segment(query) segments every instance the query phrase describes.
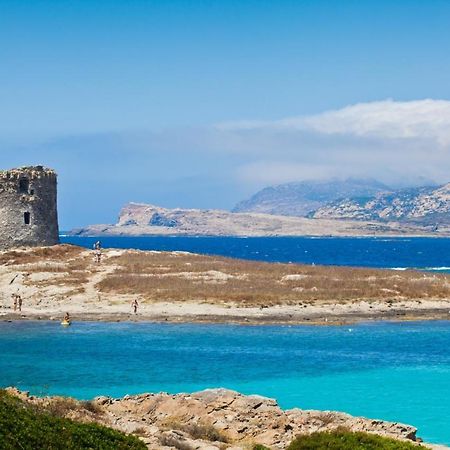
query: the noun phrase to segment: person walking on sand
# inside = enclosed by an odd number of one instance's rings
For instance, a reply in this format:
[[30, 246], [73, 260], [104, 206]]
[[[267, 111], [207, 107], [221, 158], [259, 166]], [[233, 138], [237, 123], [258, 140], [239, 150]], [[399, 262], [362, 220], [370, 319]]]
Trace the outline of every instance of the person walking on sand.
[[137, 299], [134, 299], [131, 304], [131, 305], [133, 309], [134, 314], [137, 314], [137, 310], [139, 305]]
[[13, 305], [13, 310], [16, 311], [17, 309], [17, 294], [14, 293], [10, 296], [12, 297]]
[[17, 295], [18, 309], [20, 313], [22, 310], [22, 299], [21, 295]]

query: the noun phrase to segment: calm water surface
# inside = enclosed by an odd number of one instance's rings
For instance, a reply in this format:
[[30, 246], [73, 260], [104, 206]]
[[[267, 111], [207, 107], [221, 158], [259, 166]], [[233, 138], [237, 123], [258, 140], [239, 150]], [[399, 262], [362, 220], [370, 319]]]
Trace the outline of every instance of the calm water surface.
[[377, 323], [337, 327], [290, 326], [256, 326], [100, 323], [74, 323], [70, 328], [62, 328], [58, 323], [42, 322], [0, 322], [0, 386], [15, 385], [36, 394], [61, 394], [84, 398], [100, 395], [120, 396], [148, 391], [188, 392], [211, 387], [226, 387], [246, 393], [256, 393], [276, 398], [283, 408], [295, 407], [338, 410], [365, 416], [409, 423], [419, 427], [419, 435], [431, 442], [450, 444], [450, 322]]

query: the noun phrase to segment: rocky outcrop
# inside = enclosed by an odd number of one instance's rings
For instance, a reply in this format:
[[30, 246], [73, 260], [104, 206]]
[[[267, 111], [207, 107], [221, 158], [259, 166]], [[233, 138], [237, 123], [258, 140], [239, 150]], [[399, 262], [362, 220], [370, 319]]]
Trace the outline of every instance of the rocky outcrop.
[[14, 389], [9, 389], [12, 393], [19, 396], [26, 401], [54, 411], [58, 408], [65, 416], [79, 420], [98, 422], [125, 432], [139, 435], [146, 443], [149, 449], [169, 449], [173, 448], [211, 450], [227, 449], [242, 450], [255, 443], [262, 444], [272, 449], [285, 449], [296, 435], [335, 429], [341, 426], [353, 431], [362, 431], [403, 440], [416, 441], [416, 428], [403, 424], [363, 418], [337, 412], [300, 410], [301, 409], [282, 410], [275, 400], [255, 395], [245, 396], [233, 391], [222, 389], [207, 390], [191, 394], [183, 394], [171, 395], [166, 393], [126, 396], [120, 399], [105, 397], [99, 397], [90, 402], [77, 402], [71, 399], [31, 397]]

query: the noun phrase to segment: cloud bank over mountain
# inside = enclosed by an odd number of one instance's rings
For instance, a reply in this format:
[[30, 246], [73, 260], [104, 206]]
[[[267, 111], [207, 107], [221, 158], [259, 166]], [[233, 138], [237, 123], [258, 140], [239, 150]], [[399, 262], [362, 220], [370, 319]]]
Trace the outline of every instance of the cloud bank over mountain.
[[267, 121], [251, 120], [207, 125], [196, 128], [177, 128], [154, 131], [145, 130], [64, 136], [49, 138], [26, 136], [26, 141], [0, 142], [2, 165], [6, 167], [42, 163], [57, 169], [60, 174], [60, 206], [63, 225], [66, 217], [69, 226], [113, 221], [121, 205], [128, 201], [145, 202], [170, 207], [231, 208], [239, 201], [268, 185], [300, 180], [357, 177], [370, 177], [395, 186], [425, 184], [432, 181], [442, 183], [450, 181], [450, 100], [384, 101], [357, 104], [317, 114]]

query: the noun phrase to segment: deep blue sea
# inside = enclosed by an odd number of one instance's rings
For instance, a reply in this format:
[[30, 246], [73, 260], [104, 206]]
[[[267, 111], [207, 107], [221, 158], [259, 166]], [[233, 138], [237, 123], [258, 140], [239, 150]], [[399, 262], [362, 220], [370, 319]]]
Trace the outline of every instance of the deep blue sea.
[[0, 386], [14, 385], [37, 394], [63, 394], [87, 399], [101, 394], [118, 396], [149, 391], [188, 392], [211, 387], [227, 387], [246, 393], [257, 393], [277, 399], [282, 407], [340, 410], [353, 414], [413, 424], [419, 428], [419, 435], [429, 442], [450, 444], [450, 322], [404, 323], [378, 323], [329, 327], [297, 326], [253, 326], [122, 323], [76, 323], [65, 329], [55, 322], [0, 322]]
[[132, 248], [146, 250], [182, 251], [247, 259], [276, 262], [355, 266], [398, 269], [413, 268], [446, 272], [450, 271], [450, 238], [382, 238], [280, 237], [253, 237], [246, 238], [230, 237], [81, 237], [62, 235], [61, 241], [91, 248], [99, 238], [105, 248]]

